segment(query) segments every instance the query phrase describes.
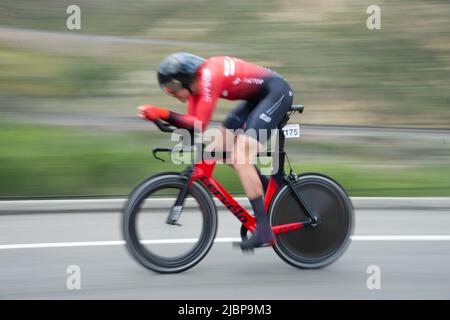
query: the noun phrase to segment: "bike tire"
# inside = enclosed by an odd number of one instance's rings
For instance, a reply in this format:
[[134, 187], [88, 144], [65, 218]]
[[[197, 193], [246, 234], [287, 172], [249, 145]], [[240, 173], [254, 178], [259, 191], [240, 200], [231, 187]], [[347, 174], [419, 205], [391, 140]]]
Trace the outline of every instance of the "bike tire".
[[146, 268], [159, 273], [177, 273], [185, 271], [193, 267], [197, 264], [204, 258], [211, 248], [215, 238], [218, 224], [217, 211], [214, 203], [209, 194], [201, 184], [194, 182], [190, 188], [188, 195], [192, 196], [197, 202], [201, 211], [202, 223], [201, 232], [198, 241], [189, 252], [178, 257], [164, 258], [149, 251], [141, 241], [138, 230], [137, 221], [141, 205], [153, 194], [161, 190], [168, 189], [181, 189], [187, 182], [185, 178], [179, 174], [170, 172], [161, 174], [151, 177], [143, 182], [134, 189], [130, 195], [123, 209], [122, 224], [122, 230], [126, 245], [127, 250], [136, 261]]
[[[346, 250], [350, 243], [354, 228], [354, 217], [353, 206], [350, 199], [343, 188], [335, 181], [325, 175], [312, 173], [301, 176], [294, 182], [294, 186], [320, 221], [317, 227], [305, 227], [301, 229], [277, 235], [277, 244], [273, 247], [275, 251], [284, 261], [298, 268], [309, 269], [322, 268], [336, 261]], [[278, 225], [308, 220], [308, 218], [294, 198], [294, 194], [288, 185], [284, 185], [276, 194], [269, 209], [269, 218], [272, 225]]]

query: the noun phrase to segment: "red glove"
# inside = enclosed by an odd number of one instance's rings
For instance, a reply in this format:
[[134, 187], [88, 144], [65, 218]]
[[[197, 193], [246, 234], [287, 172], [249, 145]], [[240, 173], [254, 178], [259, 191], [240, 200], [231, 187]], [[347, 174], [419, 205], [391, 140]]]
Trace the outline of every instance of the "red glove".
[[166, 109], [150, 105], [142, 105], [136, 109], [138, 109], [138, 116], [143, 119], [148, 119], [146, 120], [154, 121], [158, 119], [161, 119], [167, 121], [169, 118], [170, 111]]

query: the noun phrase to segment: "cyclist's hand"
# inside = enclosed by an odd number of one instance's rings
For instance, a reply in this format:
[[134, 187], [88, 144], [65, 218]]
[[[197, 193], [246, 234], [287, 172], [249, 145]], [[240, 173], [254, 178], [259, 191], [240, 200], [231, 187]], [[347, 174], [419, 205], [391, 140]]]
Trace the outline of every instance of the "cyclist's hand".
[[143, 119], [148, 119], [146, 120], [154, 121], [158, 119], [167, 120], [169, 117], [169, 110], [150, 105], [142, 105], [137, 108], [138, 112], [138, 116]]

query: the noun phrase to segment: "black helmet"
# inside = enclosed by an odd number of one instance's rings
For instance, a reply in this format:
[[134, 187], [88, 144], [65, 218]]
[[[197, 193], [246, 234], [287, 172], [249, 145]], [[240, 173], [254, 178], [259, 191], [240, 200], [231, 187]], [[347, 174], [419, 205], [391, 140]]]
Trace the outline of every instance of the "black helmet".
[[183, 52], [179, 52], [170, 55], [163, 59], [159, 66], [157, 74], [159, 83], [161, 87], [166, 85], [171, 82], [174, 83], [179, 84], [183, 87], [189, 89], [189, 84], [194, 80], [196, 72], [203, 63], [204, 63], [205, 59], [195, 55], [188, 53]]

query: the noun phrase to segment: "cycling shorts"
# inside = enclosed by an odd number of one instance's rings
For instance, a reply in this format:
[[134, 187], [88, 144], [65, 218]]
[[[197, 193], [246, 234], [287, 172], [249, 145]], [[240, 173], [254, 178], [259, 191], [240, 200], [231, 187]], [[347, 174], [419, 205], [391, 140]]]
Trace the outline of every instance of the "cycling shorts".
[[[270, 137], [272, 129], [276, 129], [286, 113], [290, 110], [293, 100], [293, 93], [290, 87], [286, 81], [280, 77], [264, 78], [264, 83], [260, 90], [255, 97], [249, 100], [242, 101], [228, 116], [223, 123], [225, 128], [233, 130], [243, 129], [244, 133], [253, 137], [262, 143], [267, 142], [261, 137]], [[266, 130], [265, 134], [260, 130]]]

